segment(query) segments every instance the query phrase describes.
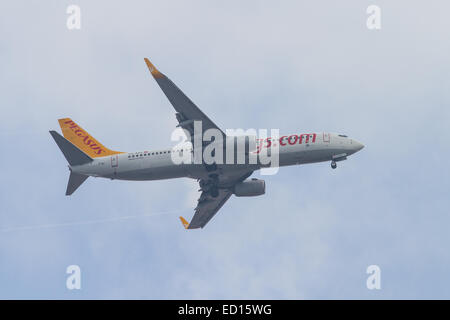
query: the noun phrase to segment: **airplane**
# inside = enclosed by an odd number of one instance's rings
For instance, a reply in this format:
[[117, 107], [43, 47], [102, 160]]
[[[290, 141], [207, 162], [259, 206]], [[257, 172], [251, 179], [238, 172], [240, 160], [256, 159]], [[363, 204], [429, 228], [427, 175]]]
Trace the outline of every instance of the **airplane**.
[[[58, 119], [63, 136], [53, 130], [49, 132], [62, 152], [69, 164], [70, 175], [65, 195], [72, 195], [89, 176], [121, 180], [142, 181], [181, 178], [197, 179], [201, 192], [191, 222], [179, 216], [183, 226], [187, 229], [203, 228], [233, 194], [238, 197], [258, 196], [265, 194], [265, 181], [261, 179], [249, 178], [254, 172], [268, 166], [258, 161], [254, 163], [212, 163], [187, 161], [182, 163], [174, 163], [173, 155], [187, 155], [192, 159], [195, 143], [159, 150], [132, 152], [119, 152], [107, 148], [70, 118]], [[250, 149], [250, 142], [244, 142], [248, 149], [244, 149], [245, 155], [248, 159], [250, 153], [258, 159], [262, 150], [278, 145], [278, 167], [330, 161], [333, 169], [337, 168], [337, 162], [345, 160], [351, 155], [361, 150], [365, 146], [356, 140], [342, 134], [322, 132], [285, 135], [278, 138], [255, 139], [256, 148]], [[157, 69], [146, 57], [144, 60], [151, 74], [176, 111], [175, 115], [180, 127], [188, 135], [195, 136], [196, 122], [201, 122], [201, 134], [208, 130], [215, 130], [221, 133], [224, 140], [234, 138], [227, 135], [211, 120], [167, 77]], [[209, 143], [201, 142], [200, 149], [205, 149]]]

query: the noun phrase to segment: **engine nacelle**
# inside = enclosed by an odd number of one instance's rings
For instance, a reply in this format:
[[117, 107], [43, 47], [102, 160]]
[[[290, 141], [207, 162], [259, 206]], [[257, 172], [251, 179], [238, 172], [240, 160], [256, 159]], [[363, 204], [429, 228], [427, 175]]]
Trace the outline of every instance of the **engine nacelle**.
[[235, 185], [234, 190], [234, 194], [239, 197], [246, 197], [257, 196], [265, 194], [265, 182], [266, 181], [254, 178], [250, 180], [246, 180]]

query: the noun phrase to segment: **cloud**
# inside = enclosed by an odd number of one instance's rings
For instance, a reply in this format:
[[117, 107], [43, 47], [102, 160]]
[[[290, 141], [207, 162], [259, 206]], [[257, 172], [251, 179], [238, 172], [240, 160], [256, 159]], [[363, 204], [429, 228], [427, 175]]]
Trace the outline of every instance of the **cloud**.
[[[218, 5], [206, 1], [150, 3], [142, 0], [127, 5], [102, 1], [80, 1], [83, 28], [79, 31], [66, 30], [65, 3], [9, 2], [0, 4], [2, 113], [0, 135], [2, 178], [0, 197], [0, 230], [25, 226], [54, 225], [58, 227], [0, 232], [0, 298], [289, 298], [449, 298], [447, 270], [450, 263], [447, 245], [449, 171], [445, 162], [448, 157], [449, 52], [447, 2], [439, 1], [434, 5], [379, 1], [382, 12], [382, 30], [370, 31], [365, 28], [366, 5], [360, 1], [313, 3], [229, 2]], [[161, 148], [172, 144], [169, 137], [176, 123], [172, 107], [147, 71], [142, 57], [147, 57], [179, 86], [207, 115], [223, 128], [279, 128], [281, 132], [318, 131], [343, 132], [363, 142], [367, 147], [332, 171], [328, 163], [282, 168], [276, 176], [266, 177], [267, 195], [250, 199], [232, 198], [204, 229], [186, 233], [178, 220], [179, 214], [190, 218], [197, 201], [196, 181], [180, 180], [141, 182], [110, 181], [90, 178], [71, 198], [64, 195], [68, 172], [65, 161], [47, 131], [58, 128], [56, 118], [70, 116], [109, 148], [126, 151]], [[377, 263], [382, 269], [382, 291], [376, 292], [365, 289], [366, 267]], [[67, 265], [79, 264], [82, 271], [82, 291], [76, 292], [65, 289]]]

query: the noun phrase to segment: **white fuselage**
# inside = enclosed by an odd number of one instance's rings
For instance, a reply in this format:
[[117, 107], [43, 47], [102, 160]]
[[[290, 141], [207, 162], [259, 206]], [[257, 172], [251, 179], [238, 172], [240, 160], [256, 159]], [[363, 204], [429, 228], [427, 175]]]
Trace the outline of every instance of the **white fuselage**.
[[[186, 177], [200, 179], [207, 177], [203, 164], [185, 163], [176, 165], [172, 159], [172, 152], [178, 152], [182, 149], [169, 148], [162, 150], [115, 154], [111, 156], [95, 158], [91, 163], [70, 167], [73, 172], [96, 177], [102, 177], [111, 179], [144, 181], [145, 180], [156, 180]], [[270, 147], [271, 142], [279, 146], [279, 166], [285, 166], [335, 160], [339, 161], [363, 148], [361, 143], [344, 135], [325, 133], [311, 133], [307, 139], [305, 133], [301, 139], [299, 135], [283, 136], [276, 140], [271, 138], [261, 141], [260, 148]], [[265, 165], [257, 164], [223, 164], [218, 167], [223, 172], [256, 170], [261, 169]], [[183, 148], [183, 152], [192, 154], [192, 147]]]

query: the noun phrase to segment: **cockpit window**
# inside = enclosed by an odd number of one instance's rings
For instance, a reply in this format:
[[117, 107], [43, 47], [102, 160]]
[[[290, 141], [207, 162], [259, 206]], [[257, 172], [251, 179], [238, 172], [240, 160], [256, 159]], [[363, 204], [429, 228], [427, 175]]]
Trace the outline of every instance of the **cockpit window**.
[[339, 134], [340, 137], [349, 137], [347, 135]]

